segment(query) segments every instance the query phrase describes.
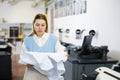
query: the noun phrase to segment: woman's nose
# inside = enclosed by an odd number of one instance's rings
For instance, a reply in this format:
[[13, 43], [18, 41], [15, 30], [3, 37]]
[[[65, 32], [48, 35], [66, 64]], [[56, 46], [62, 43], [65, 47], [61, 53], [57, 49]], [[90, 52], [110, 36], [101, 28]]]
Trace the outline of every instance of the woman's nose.
[[39, 25], [38, 28], [41, 28], [43, 26]]

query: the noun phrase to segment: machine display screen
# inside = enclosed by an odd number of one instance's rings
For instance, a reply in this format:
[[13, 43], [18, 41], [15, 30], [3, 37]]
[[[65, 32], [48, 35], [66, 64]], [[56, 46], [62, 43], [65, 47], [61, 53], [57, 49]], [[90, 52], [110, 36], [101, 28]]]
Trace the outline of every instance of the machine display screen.
[[81, 51], [79, 54], [80, 55], [89, 55], [89, 52], [91, 47], [92, 37], [94, 36], [88, 35], [83, 37], [85, 38], [84, 39], [82, 44]]

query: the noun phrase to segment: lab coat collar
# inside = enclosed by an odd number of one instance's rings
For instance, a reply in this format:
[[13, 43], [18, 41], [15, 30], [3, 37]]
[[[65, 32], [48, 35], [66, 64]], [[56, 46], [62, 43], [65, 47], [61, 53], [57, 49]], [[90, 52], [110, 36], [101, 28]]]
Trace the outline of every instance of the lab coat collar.
[[47, 39], [48, 37], [48, 33], [44, 33], [42, 37], [38, 37], [35, 33], [34, 37], [38, 39]]

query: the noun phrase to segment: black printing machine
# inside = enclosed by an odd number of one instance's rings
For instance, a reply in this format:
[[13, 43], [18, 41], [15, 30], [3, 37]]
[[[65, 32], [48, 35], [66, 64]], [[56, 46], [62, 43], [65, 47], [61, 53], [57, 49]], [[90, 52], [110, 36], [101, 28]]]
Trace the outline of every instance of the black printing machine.
[[91, 35], [87, 35], [83, 37], [85, 38], [84, 39], [81, 47], [79, 46], [74, 46], [70, 44], [71, 45], [66, 44], [68, 45], [66, 46], [64, 42], [64, 46], [66, 47], [67, 47], [68, 52], [69, 53], [71, 57], [75, 57], [79, 59], [79, 58], [82, 59], [100, 59], [108, 57], [107, 56], [108, 51], [109, 53], [108, 46], [92, 46], [91, 44], [93, 36]]

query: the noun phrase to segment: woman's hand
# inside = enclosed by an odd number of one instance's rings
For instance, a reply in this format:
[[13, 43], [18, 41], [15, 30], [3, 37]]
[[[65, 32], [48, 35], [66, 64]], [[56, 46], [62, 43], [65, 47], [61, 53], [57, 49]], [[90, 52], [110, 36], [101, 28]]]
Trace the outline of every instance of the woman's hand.
[[34, 66], [30, 64], [25, 65], [28, 67], [26, 68], [32, 68]]

